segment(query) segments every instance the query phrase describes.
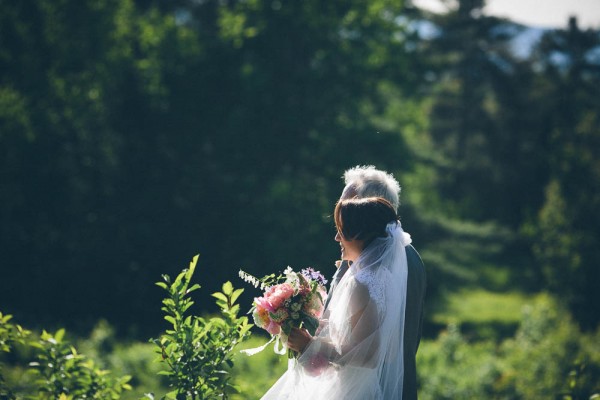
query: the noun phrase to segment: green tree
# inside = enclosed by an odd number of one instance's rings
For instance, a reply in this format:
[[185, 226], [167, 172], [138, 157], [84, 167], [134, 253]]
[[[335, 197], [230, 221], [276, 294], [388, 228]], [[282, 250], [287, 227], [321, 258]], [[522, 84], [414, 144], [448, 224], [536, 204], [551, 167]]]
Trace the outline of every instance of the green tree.
[[523, 28], [504, 20], [483, 15], [484, 0], [457, 1], [457, 8], [431, 19], [439, 33], [426, 41], [421, 54], [428, 62], [427, 74], [432, 77], [431, 90], [430, 133], [437, 155], [431, 159], [438, 164], [437, 187], [444, 202], [445, 212], [457, 217], [480, 221], [495, 220], [514, 228], [518, 227], [525, 213], [530, 191], [521, 190], [530, 184], [537, 165], [531, 165], [529, 147], [535, 139], [527, 130], [528, 125], [522, 110], [527, 100], [522, 95], [528, 91], [530, 78], [513, 53], [510, 42]]
[[[529, 85], [532, 78], [527, 67], [518, 61], [512, 52], [511, 40], [524, 29], [513, 23], [483, 14], [484, 1], [458, 1], [447, 13], [432, 15], [415, 11], [415, 25], [429, 27], [428, 32], [418, 44], [415, 56], [419, 58], [424, 83], [420, 101], [425, 120], [420, 127], [420, 137], [410, 141], [419, 162], [408, 181], [419, 190], [414, 199], [420, 235], [425, 238], [423, 257], [429, 269], [428, 292], [434, 299], [440, 290], [453, 290], [457, 285], [472, 284], [494, 290], [506, 289], [507, 281], [526, 286], [527, 269], [522, 267], [530, 263], [529, 244], [518, 233], [523, 217], [536, 211], [541, 200], [536, 198], [535, 175], [539, 165], [532, 155], [535, 138], [529, 134], [519, 105], [526, 104]], [[508, 280], [499, 277], [499, 270], [509, 270], [511, 275]], [[530, 185], [533, 190], [523, 190]]]
[[110, 210], [110, 203], [117, 195], [115, 181], [119, 167], [118, 153], [122, 139], [112, 123], [113, 112], [120, 107], [120, 86], [131, 67], [129, 22], [132, 18], [132, 2], [107, 0], [98, 2], [62, 1], [43, 1], [1, 2], [2, 33], [0, 41], [1, 54], [0, 99], [2, 103], [0, 140], [2, 185], [1, 191], [0, 234], [2, 256], [7, 262], [2, 265], [3, 273], [11, 279], [2, 279], [2, 300], [24, 311], [25, 317], [42, 322], [52, 314], [60, 318], [67, 315], [83, 320], [87, 312], [79, 301], [69, 301], [65, 292], [57, 289], [67, 282], [79, 282], [70, 286], [70, 295], [102, 304], [95, 282], [105, 273], [90, 262], [91, 257], [110, 270], [113, 264], [97, 248], [119, 226], [114, 210]]
[[547, 164], [550, 176], [547, 186], [545, 201], [539, 212], [532, 231], [536, 257], [542, 266], [545, 283], [556, 293], [564, 297], [578, 322], [586, 329], [592, 329], [598, 326], [600, 317], [596, 311], [600, 304], [593, 283], [600, 279], [596, 261], [600, 256], [597, 226], [600, 222], [595, 211], [600, 204], [600, 176], [599, 172], [600, 126], [599, 102], [596, 89], [600, 83], [600, 64], [592, 55], [600, 41], [596, 32], [579, 30], [575, 19], [571, 19], [567, 29], [548, 32], [542, 39], [536, 53], [536, 59], [543, 81], [535, 93], [546, 117], [541, 123], [548, 136]]
[[[0, 250], [9, 263], [1, 265], [11, 278], [0, 282], [0, 298], [32, 322], [56, 318], [89, 326], [99, 316], [110, 315], [113, 323], [154, 329], [145, 322], [157, 315], [145, 305], [158, 295], [151, 290], [151, 275], [180, 262], [174, 255], [202, 252], [215, 274], [208, 287], [229, 279], [241, 265], [259, 274], [292, 263], [328, 268], [337, 255], [330, 215], [342, 185], [339, 177], [345, 168], [361, 163], [373, 163], [390, 170], [408, 169], [411, 157], [399, 133], [373, 121], [385, 109], [380, 82], [400, 87], [414, 80], [404, 46], [404, 27], [395, 22], [403, 7], [398, 0], [356, 1], [342, 3], [249, 1], [183, 1], [166, 3], [105, 0], [99, 1], [43, 1], [1, 2], [0, 76], [1, 128]], [[19, 289], [26, 281], [33, 296]], [[56, 290], [69, 282], [69, 291]]]

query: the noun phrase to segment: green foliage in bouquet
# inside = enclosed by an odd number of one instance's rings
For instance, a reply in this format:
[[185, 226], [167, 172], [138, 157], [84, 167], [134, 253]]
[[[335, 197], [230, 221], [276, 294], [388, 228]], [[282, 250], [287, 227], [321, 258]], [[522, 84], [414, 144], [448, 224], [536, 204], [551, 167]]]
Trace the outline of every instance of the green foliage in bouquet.
[[[169, 367], [160, 373], [167, 376], [173, 390], [162, 398], [171, 399], [204, 399], [227, 398], [229, 393], [236, 390], [230, 382], [229, 369], [233, 366], [232, 351], [235, 346], [246, 338], [252, 325], [248, 323], [247, 317], [238, 317], [239, 305], [235, 304], [243, 289], [235, 290], [230, 282], [223, 284], [222, 291], [212, 294], [221, 310], [222, 317], [204, 318], [186, 314], [194, 302], [189, 298], [190, 293], [200, 288], [199, 284], [189, 285], [195, 269], [198, 257], [197, 254], [191, 262], [189, 269], [182, 271], [173, 282], [168, 275], [163, 275], [164, 282], [156, 283], [169, 294], [163, 301], [162, 309], [166, 314], [164, 318], [173, 326], [157, 339], [151, 341], [158, 347], [159, 361]], [[154, 399], [153, 394], [148, 394], [148, 398]]]

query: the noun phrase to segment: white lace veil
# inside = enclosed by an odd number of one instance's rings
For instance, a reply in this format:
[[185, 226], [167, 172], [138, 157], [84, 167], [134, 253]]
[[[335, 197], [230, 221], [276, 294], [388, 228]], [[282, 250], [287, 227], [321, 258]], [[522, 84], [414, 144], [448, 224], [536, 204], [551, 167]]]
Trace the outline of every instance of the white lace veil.
[[265, 395], [262, 399], [298, 399], [306, 400], [329, 399], [354, 399], [358, 400], [381, 399], [402, 399], [404, 365], [403, 340], [407, 282], [407, 262], [405, 248], [411, 241], [410, 236], [403, 231], [399, 222], [391, 222], [386, 227], [387, 237], [375, 239], [361, 254], [342, 278], [333, 293], [316, 335], [297, 361], [291, 361], [288, 370]]

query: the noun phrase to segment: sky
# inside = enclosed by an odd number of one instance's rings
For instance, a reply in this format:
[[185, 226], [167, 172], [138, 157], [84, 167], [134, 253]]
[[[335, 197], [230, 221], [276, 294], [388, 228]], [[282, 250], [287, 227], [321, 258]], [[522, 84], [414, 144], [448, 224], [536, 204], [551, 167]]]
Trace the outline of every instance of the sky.
[[[577, 17], [579, 27], [583, 29], [588, 28], [600, 29], [600, 0], [487, 0], [484, 14], [508, 18], [513, 21], [534, 27], [553, 28], [562, 28], [567, 26], [568, 18], [573, 15]], [[437, 12], [444, 12], [447, 8], [448, 0], [411, 0], [416, 6]]]

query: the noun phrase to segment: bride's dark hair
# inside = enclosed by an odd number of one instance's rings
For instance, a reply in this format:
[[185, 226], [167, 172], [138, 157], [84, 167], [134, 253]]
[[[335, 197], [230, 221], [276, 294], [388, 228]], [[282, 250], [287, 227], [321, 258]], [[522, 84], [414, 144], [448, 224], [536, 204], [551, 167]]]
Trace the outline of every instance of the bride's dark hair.
[[386, 227], [388, 223], [399, 220], [395, 211], [391, 203], [385, 199], [380, 197], [369, 197], [360, 199], [356, 198], [340, 200], [336, 205], [334, 213], [334, 218], [337, 230], [346, 240], [359, 240], [364, 241], [364, 247], [368, 246], [376, 237], [386, 237]]

